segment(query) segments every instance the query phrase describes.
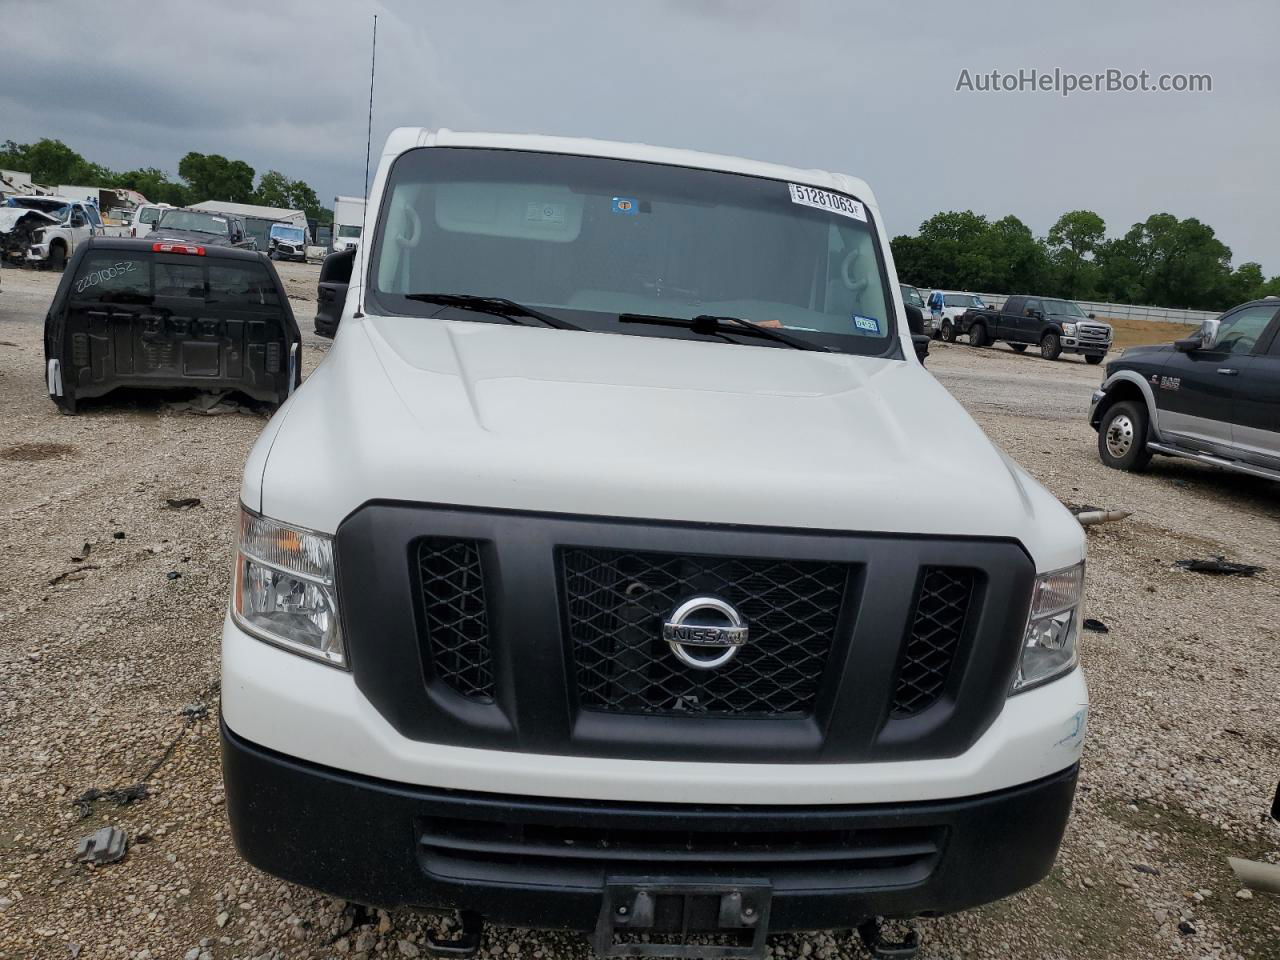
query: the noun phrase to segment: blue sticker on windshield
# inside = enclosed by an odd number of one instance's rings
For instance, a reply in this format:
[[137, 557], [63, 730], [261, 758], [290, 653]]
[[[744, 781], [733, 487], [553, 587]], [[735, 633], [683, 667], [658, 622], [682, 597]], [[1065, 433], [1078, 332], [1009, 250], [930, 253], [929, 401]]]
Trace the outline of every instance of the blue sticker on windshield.
[[852, 318], [855, 329], [875, 335], [880, 335], [880, 323], [878, 319], [854, 314]]
[[612, 200], [612, 212], [616, 214], [627, 215], [636, 215], [638, 212], [638, 203], [634, 198], [624, 197], [614, 197]]

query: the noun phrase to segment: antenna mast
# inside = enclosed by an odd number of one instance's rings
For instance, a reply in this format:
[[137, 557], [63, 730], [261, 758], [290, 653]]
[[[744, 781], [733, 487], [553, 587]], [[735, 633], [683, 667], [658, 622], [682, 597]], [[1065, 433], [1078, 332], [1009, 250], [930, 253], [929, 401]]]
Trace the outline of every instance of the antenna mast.
[[[368, 241], [367, 220], [369, 201], [369, 173], [371, 153], [371, 139], [374, 96], [374, 87], [376, 72], [376, 49], [377, 15], [373, 14], [373, 21], [371, 60], [370, 85], [366, 147], [366, 163], [365, 167], [361, 234], [358, 245], [362, 266], [366, 263], [367, 245]], [[361, 276], [360, 303], [356, 316], [363, 316], [365, 277]]]

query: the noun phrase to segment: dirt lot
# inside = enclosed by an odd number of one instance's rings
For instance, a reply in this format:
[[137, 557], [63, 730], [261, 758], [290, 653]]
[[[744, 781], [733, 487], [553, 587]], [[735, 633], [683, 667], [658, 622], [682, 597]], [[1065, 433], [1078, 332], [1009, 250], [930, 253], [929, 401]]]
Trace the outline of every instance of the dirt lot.
[[1173, 324], [1141, 319], [1127, 318], [1099, 317], [1112, 326], [1114, 331], [1114, 345], [1116, 349], [1145, 344], [1163, 343], [1188, 336], [1200, 328], [1194, 325]]
[[[56, 277], [5, 269], [0, 288], [0, 505], [4, 534], [0, 565], [0, 958], [214, 958], [418, 957], [427, 919], [375, 913], [278, 882], [238, 861], [223, 814], [217, 745], [218, 649], [242, 460], [265, 419], [255, 414], [196, 416], [151, 399], [95, 405], [76, 418], [59, 416], [44, 394], [39, 325]], [[1085, 633], [1082, 650], [1094, 698], [1090, 738], [1070, 834], [1051, 878], [1029, 892], [967, 915], [921, 923], [926, 958], [1280, 958], [1280, 897], [1244, 896], [1225, 863], [1228, 855], [1280, 860], [1280, 827], [1265, 817], [1280, 771], [1280, 606], [1280, 485], [1166, 461], [1139, 477], [1101, 467], [1082, 412], [1100, 371], [1073, 358], [1054, 364], [1007, 350], [938, 345], [929, 366], [1003, 447], [1065, 501], [1133, 510], [1134, 516], [1091, 533], [1088, 615], [1109, 625], [1109, 633]], [[483, 947], [487, 955], [515, 958], [586, 957], [579, 938], [491, 929]], [[133, 844], [123, 862], [94, 869], [72, 863], [76, 840], [105, 823], [127, 828]], [[863, 957], [849, 935], [777, 938], [776, 957]], [[1271, 568], [1253, 579], [1221, 579], [1174, 570], [1174, 560], [1218, 554]], [[121, 807], [112, 795], [75, 804], [88, 791], [124, 788], [142, 782], [147, 796]], [[312, 297], [316, 267], [284, 266], [292, 295]], [[960, 509], [982, 509], [982, 490], [939, 490]], [[307, 337], [306, 370], [320, 359], [323, 342]], [[200, 497], [197, 508], [171, 509], [167, 499]], [[312, 306], [295, 302], [302, 328], [311, 328]]]

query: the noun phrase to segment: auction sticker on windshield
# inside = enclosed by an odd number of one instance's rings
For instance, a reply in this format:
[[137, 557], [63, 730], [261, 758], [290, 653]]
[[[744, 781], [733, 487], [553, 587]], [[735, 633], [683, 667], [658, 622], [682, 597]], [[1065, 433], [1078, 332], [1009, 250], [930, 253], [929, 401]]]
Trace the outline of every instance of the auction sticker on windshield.
[[793, 203], [826, 210], [864, 222], [868, 219], [864, 208], [861, 203], [846, 196], [804, 185], [789, 183], [788, 185]]

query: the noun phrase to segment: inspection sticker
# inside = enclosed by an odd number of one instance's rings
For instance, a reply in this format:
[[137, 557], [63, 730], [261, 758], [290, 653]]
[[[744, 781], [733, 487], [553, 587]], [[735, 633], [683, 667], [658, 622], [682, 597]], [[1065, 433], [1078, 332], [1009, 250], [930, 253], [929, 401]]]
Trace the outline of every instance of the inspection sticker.
[[526, 221], [562, 224], [565, 219], [565, 205], [558, 203], [547, 203], [529, 202], [526, 207]]
[[630, 215], [636, 215], [638, 212], [638, 203], [634, 198], [622, 197], [613, 197], [611, 210], [613, 214]]
[[878, 318], [869, 317], [858, 315], [853, 315], [852, 319], [856, 329], [877, 335], [880, 333], [880, 324]]
[[864, 207], [861, 203], [846, 196], [804, 185], [789, 183], [788, 185], [793, 203], [826, 210], [864, 222], [868, 220]]

